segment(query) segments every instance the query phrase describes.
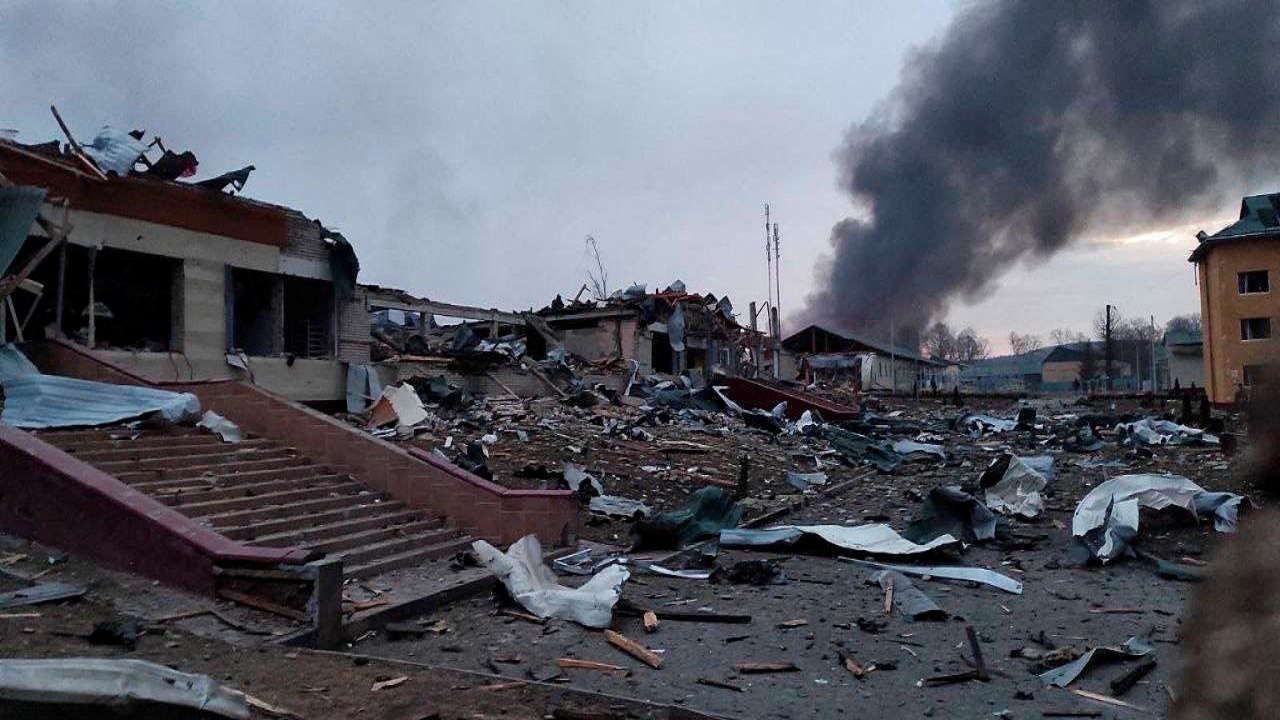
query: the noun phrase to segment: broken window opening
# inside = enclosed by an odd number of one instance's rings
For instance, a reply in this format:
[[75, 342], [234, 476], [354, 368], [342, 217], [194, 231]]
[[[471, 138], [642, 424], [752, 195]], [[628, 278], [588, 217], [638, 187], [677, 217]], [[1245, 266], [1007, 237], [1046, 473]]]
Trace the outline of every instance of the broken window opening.
[[674, 372], [674, 359], [668, 334], [661, 332], [652, 332], [651, 337], [651, 365], [654, 372], [670, 374]]
[[[180, 349], [179, 334], [182, 264], [178, 259], [114, 248], [97, 249], [93, 267], [94, 303], [96, 307], [94, 342], [95, 348], [158, 352]], [[12, 294], [18, 319], [30, 318], [23, 333], [26, 340], [63, 336], [83, 345], [89, 345], [90, 256], [94, 249], [68, 243], [65, 247], [66, 264], [61, 291], [63, 312], [60, 323], [57, 314], [61, 250], [51, 255], [34, 270], [29, 279], [42, 286], [42, 294], [20, 291]], [[18, 267], [48, 242], [47, 238], [32, 236], [26, 241], [15, 262]], [[11, 317], [5, 331], [5, 341], [17, 340]]]
[[332, 283], [312, 279], [293, 277], [283, 277], [283, 311], [284, 352], [303, 358], [323, 359], [333, 357], [335, 352], [334, 333], [334, 295]]
[[1241, 339], [1245, 341], [1269, 339], [1271, 336], [1271, 323], [1270, 318], [1245, 318], [1240, 320], [1241, 330]]
[[280, 277], [268, 273], [228, 267], [228, 306], [227, 347], [229, 351], [240, 351], [251, 356], [278, 356], [282, 352], [281, 332], [283, 294], [280, 290]]

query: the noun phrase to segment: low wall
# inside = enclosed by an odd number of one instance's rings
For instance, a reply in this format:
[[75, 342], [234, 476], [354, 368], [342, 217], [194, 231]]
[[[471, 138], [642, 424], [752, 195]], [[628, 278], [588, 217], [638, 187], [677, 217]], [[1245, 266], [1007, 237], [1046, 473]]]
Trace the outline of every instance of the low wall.
[[17, 535], [90, 557], [141, 575], [206, 594], [214, 593], [214, 567], [227, 565], [273, 567], [283, 564], [302, 564], [307, 552], [298, 548], [268, 548], [248, 546], [226, 538], [101, 471], [22, 430], [0, 424], [0, 527]]
[[374, 437], [329, 416], [237, 380], [187, 383], [152, 383], [98, 357], [87, 350], [64, 341], [47, 341], [23, 346], [29, 358], [45, 372], [123, 384], [152, 385], [197, 395], [204, 406], [238, 423], [244, 430], [294, 447], [321, 463], [343, 468], [367, 484], [409, 504], [443, 516], [457, 528], [495, 543], [506, 544], [532, 532], [546, 545], [561, 545], [576, 538], [579, 506], [577, 497], [567, 490], [512, 490], [485, 480], [415, 448], [406, 449]]

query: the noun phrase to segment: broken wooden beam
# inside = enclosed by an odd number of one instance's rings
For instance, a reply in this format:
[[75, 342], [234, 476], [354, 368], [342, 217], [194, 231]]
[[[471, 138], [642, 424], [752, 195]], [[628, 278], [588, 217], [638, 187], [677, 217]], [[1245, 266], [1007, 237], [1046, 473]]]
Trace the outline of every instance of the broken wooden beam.
[[658, 655], [642, 645], [612, 630], [605, 629], [604, 633], [606, 640], [612, 645], [620, 649], [655, 669], [661, 669], [662, 659]]
[[734, 665], [735, 670], [742, 674], [756, 674], [786, 672], [795, 672], [801, 670], [798, 666], [791, 662], [742, 662]]

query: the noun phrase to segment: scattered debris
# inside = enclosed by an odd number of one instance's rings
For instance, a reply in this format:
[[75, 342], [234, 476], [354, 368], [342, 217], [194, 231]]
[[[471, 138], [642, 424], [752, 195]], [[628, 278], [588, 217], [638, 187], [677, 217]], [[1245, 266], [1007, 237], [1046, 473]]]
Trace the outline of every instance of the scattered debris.
[[125, 659], [62, 658], [58, 659], [0, 659], [0, 699], [11, 705], [24, 704], [33, 706], [32, 714], [40, 713], [39, 706], [90, 706], [116, 712], [127, 712], [149, 705], [162, 705], [242, 720], [250, 717], [249, 704], [243, 694], [224, 688], [205, 675], [187, 674], [148, 661]]
[[573, 621], [588, 627], [607, 628], [612, 620], [612, 609], [620, 597], [623, 585], [630, 575], [626, 569], [616, 564], [606, 567], [579, 588], [571, 588], [559, 584], [550, 568], [544, 564], [540, 545], [535, 535], [528, 535], [512, 544], [505, 555], [484, 540], [477, 540], [473, 545], [474, 552], [506, 588], [511, 597], [537, 617], [552, 617]]
[[1130, 540], [1138, 534], [1140, 508], [1159, 510], [1169, 507], [1182, 508], [1193, 518], [1212, 514], [1218, 532], [1234, 532], [1243, 497], [1232, 493], [1209, 492], [1185, 477], [1173, 475], [1131, 474], [1116, 477], [1101, 483], [1080, 501], [1073, 517], [1071, 533], [1083, 543], [1090, 555], [1106, 563], [1127, 553]]
[[612, 630], [606, 629], [604, 633], [606, 639], [609, 643], [648, 665], [656, 669], [661, 669], [662, 661], [658, 655], [642, 645]]
[[1066, 687], [1081, 675], [1090, 665], [1095, 664], [1095, 659], [1099, 664], [1140, 657], [1144, 656], [1152, 652], [1152, 648], [1136, 637], [1131, 637], [1122, 645], [1118, 647], [1104, 646], [1091, 649], [1074, 661], [1043, 673], [1038, 677], [1047, 685]]
[[887, 525], [880, 524], [857, 526], [817, 525], [807, 526], [781, 526], [762, 530], [728, 529], [720, 531], [720, 544], [724, 547], [745, 547], [794, 550], [799, 552], [812, 551], [824, 554], [836, 554], [842, 552], [864, 553], [874, 555], [910, 555], [924, 553], [954, 544], [958, 541], [950, 535], [941, 535], [923, 544], [918, 544], [904, 538]]

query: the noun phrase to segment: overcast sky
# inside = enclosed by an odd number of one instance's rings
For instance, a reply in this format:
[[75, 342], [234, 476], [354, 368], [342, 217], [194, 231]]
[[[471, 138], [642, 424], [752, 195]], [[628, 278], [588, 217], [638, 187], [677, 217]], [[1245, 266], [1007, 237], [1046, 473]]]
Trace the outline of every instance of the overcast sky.
[[[358, 249], [364, 282], [396, 286], [433, 299], [506, 308], [541, 307], [558, 292], [571, 297], [586, 279], [585, 235], [596, 237], [612, 284], [686, 282], [691, 290], [729, 295], [739, 309], [766, 297], [761, 208], [769, 201], [782, 230], [782, 313], [809, 293], [834, 223], [856, 211], [838, 187], [833, 157], [851, 124], [866, 117], [893, 89], [906, 54], [938, 37], [960, 5], [939, 0], [880, 2], [564, 2], [502, 3], [0, 2], [0, 128], [15, 128], [26, 143], [61, 137], [47, 107], [55, 102], [77, 135], [88, 140], [103, 123], [158, 133], [171, 149], [196, 153], [202, 178], [253, 163], [246, 195], [296, 208], [344, 232]], [[1056, 326], [1087, 330], [1098, 307], [1110, 301], [1128, 315], [1167, 317], [1199, 309], [1188, 253], [1195, 243], [1193, 225], [1123, 240], [1100, 234], [1036, 268], [1017, 268], [981, 303], [952, 307], [949, 321], [975, 327], [1001, 349], [1010, 330], [1045, 333]], [[1239, 197], [1224, 198], [1222, 213], [1203, 222], [1211, 233], [1230, 219]]]

